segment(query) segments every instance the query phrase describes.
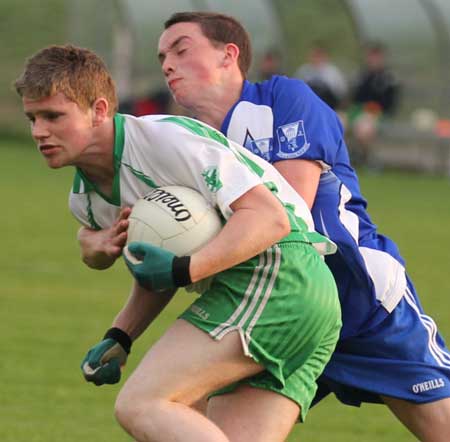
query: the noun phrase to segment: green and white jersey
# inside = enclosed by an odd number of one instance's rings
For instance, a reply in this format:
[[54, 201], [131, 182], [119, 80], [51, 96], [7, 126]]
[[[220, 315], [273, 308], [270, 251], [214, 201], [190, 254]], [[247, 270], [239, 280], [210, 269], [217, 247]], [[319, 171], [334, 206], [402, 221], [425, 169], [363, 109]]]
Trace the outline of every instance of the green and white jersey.
[[[292, 230], [301, 234], [313, 231], [313, 220], [307, 205], [274, 167], [242, 147], [224, 137], [221, 133], [207, 125], [191, 118], [175, 116], [153, 115], [138, 118], [133, 116], [117, 114], [114, 119], [115, 131], [113, 192], [111, 197], [102, 194], [96, 186], [88, 180], [81, 170], [77, 169], [69, 201], [71, 211], [83, 225], [96, 229], [108, 228], [114, 223], [122, 207], [132, 207], [138, 198], [143, 197], [156, 187], [174, 185], [190, 187], [200, 192], [212, 206], [216, 207], [227, 220], [232, 214], [231, 204], [249, 190], [260, 184], [265, 184], [285, 206], [290, 217]], [[308, 234], [307, 242], [325, 243], [324, 254], [332, 251], [334, 244], [328, 242], [320, 235], [316, 236]]]

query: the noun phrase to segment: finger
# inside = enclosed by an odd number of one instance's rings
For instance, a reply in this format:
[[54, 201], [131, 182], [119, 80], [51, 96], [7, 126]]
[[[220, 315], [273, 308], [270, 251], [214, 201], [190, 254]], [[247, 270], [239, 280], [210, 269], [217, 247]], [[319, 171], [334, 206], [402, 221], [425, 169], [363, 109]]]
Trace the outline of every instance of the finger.
[[129, 220], [123, 220], [119, 224], [112, 226], [109, 230], [107, 241], [107, 245], [117, 246], [118, 245], [122, 247], [125, 243], [127, 239], [127, 233], [129, 224]]
[[124, 231], [115, 233], [115, 234], [111, 236], [109, 240], [110, 244], [110, 245], [115, 246], [122, 244], [126, 241], [127, 237], [127, 232], [126, 230]]
[[95, 385], [109, 384], [114, 384], [120, 381], [121, 375], [121, 371], [119, 362], [117, 358], [113, 358], [107, 363], [101, 366], [100, 370], [96, 374], [97, 381], [100, 383]]
[[132, 208], [130, 207], [125, 207], [124, 209], [123, 207], [121, 214], [124, 219], [128, 218], [132, 211]]
[[120, 253], [122, 249], [125, 246], [128, 235], [127, 232], [122, 232], [114, 238], [112, 240], [112, 244], [114, 248], [115, 249], [120, 248]]
[[82, 367], [83, 376], [87, 382], [94, 382], [97, 386], [96, 380], [97, 382], [97, 374], [101, 368], [101, 366], [94, 368], [91, 367], [88, 362], [85, 362]]
[[153, 251], [154, 247], [150, 244], [143, 242], [131, 242], [128, 246], [129, 252], [137, 258], [143, 260], [147, 254]]
[[119, 226], [123, 231], [127, 230], [129, 226], [130, 222], [128, 219], [124, 219], [120, 221]]
[[131, 253], [130, 248], [131, 244], [129, 245], [124, 247], [122, 251], [122, 253], [127, 264], [130, 268], [130, 265], [137, 265], [142, 263], [142, 260], [141, 260], [133, 254]]
[[117, 220], [113, 226], [111, 228], [111, 232], [112, 230], [113, 234], [117, 234], [127, 230], [129, 225], [129, 220], [127, 219], [119, 219], [121, 220]]
[[89, 362], [85, 362], [82, 366], [82, 370], [85, 376], [92, 376], [102, 367], [100, 366], [94, 368], [89, 365]]
[[121, 374], [120, 366], [119, 362], [117, 358], [113, 358], [108, 362], [94, 369], [87, 363], [83, 364], [83, 373], [86, 381], [91, 382], [98, 386], [105, 384], [112, 384], [116, 383], [120, 380]]
[[125, 220], [130, 216], [131, 212], [131, 208], [129, 207], [124, 207], [126, 208], [122, 208], [119, 214], [118, 221], [123, 220]]
[[106, 252], [106, 255], [109, 257], [113, 258], [117, 258], [121, 256], [123, 251], [123, 246], [115, 246], [111, 245]]

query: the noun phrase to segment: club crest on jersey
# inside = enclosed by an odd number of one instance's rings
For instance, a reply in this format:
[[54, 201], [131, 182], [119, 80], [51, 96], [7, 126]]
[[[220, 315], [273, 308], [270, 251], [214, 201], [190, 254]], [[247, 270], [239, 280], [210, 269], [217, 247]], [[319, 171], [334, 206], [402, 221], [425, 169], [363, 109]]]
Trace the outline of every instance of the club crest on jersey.
[[243, 145], [250, 151], [256, 155], [266, 160], [266, 161], [270, 161], [271, 157], [271, 153], [273, 149], [273, 141], [272, 137], [268, 138], [254, 139], [248, 129], [246, 135]]
[[201, 174], [209, 190], [214, 193], [218, 191], [221, 187], [222, 189], [223, 184], [220, 179], [219, 174], [218, 168], [214, 166], [212, 166], [203, 170]]
[[270, 160], [270, 153], [272, 150], [272, 138], [265, 138], [263, 139], [253, 140], [248, 143], [246, 147], [256, 155], [268, 161]]
[[279, 148], [278, 157], [287, 159], [299, 157], [305, 153], [309, 149], [310, 145], [307, 141], [303, 120], [302, 120], [277, 127], [277, 135], [279, 143]]

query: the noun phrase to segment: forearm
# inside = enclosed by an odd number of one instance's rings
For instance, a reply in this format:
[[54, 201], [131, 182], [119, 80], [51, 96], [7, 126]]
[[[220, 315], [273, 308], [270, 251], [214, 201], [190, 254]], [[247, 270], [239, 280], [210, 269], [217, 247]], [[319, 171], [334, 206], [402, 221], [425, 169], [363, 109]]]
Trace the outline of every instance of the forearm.
[[286, 214], [280, 203], [276, 200], [276, 205], [272, 206], [265, 205], [252, 208], [241, 208], [235, 211], [217, 237], [198, 252], [192, 255], [190, 265], [190, 275], [193, 282], [195, 282], [222, 271], [247, 260], [259, 254], [287, 235], [290, 231], [290, 225]]
[[126, 362], [132, 343], [147, 327], [165, 306], [174, 294], [170, 291], [153, 293], [142, 288], [135, 283], [127, 303], [115, 319], [111, 327], [100, 342], [90, 349], [81, 364], [81, 369], [86, 380], [98, 385], [119, 383], [122, 369]]
[[172, 298], [175, 291], [170, 290], [154, 293], [140, 286], [135, 281], [130, 296], [125, 306], [119, 313], [113, 322], [112, 327], [118, 327], [129, 335], [134, 342], [149, 325], [160, 313]]

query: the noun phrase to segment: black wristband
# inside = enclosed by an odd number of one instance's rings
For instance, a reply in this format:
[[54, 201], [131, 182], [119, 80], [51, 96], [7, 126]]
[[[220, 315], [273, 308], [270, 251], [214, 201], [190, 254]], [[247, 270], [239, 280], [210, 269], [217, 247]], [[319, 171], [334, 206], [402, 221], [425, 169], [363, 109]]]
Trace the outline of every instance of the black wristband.
[[108, 330], [105, 334], [103, 338], [103, 339], [107, 339], [109, 338], [113, 339], [119, 343], [123, 348], [127, 354], [129, 354], [131, 349], [132, 341], [130, 337], [127, 333], [120, 329], [116, 327], [113, 327]]
[[173, 279], [176, 287], [183, 287], [188, 285], [192, 283], [189, 269], [191, 256], [183, 256], [181, 257], [174, 257], [172, 264], [172, 269]]

